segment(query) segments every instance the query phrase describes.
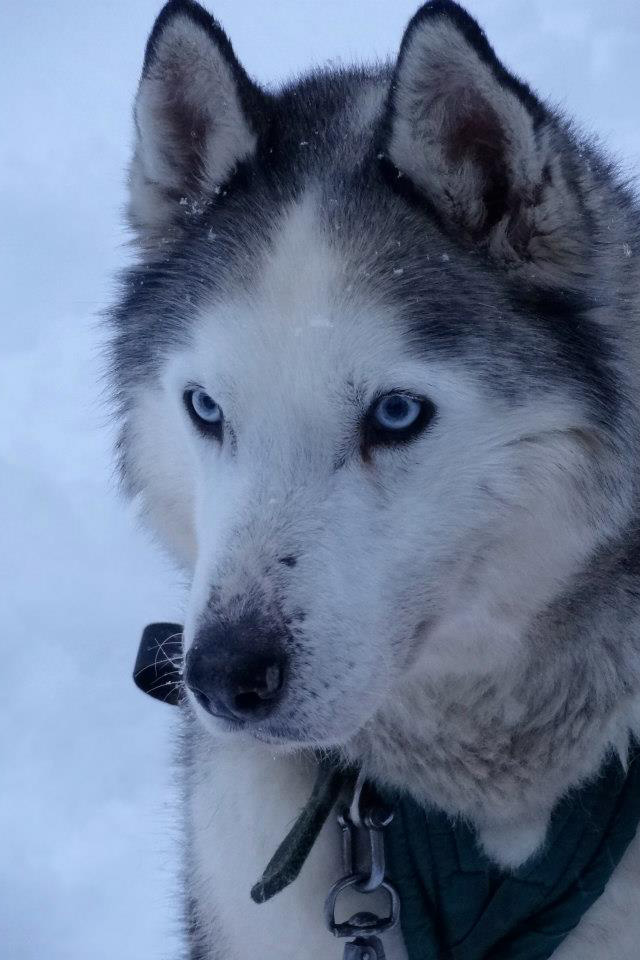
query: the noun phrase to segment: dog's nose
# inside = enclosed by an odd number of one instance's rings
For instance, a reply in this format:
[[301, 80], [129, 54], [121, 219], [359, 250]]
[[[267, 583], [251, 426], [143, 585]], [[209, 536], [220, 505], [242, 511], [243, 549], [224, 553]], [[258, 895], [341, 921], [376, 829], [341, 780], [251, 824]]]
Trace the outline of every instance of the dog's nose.
[[253, 658], [243, 663], [239, 663], [230, 670], [223, 670], [217, 665], [214, 674], [206, 656], [188, 659], [187, 683], [200, 705], [214, 716], [248, 722], [263, 720], [272, 712], [276, 705], [283, 687], [284, 671], [282, 663], [273, 658]]
[[237, 624], [211, 624], [198, 633], [186, 657], [185, 680], [200, 705], [212, 715], [245, 723], [260, 722], [273, 712], [281, 698], [285, 682], [286, 657], [283, 651], [283, 639], [280, 632], [253, 618]]

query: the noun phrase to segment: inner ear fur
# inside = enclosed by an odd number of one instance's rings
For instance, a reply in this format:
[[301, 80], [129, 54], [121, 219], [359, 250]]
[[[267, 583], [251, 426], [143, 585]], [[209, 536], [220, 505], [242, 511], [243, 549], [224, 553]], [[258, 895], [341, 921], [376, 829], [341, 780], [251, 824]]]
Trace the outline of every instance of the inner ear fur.
[[382, 132], [382, 149], [395, 166], [425, 195], [446, 228], [471, 245], [482, 245], [494, 260], [547, 286], [580, 286], [587, 272], [587, 222], [581, 198], [580, 172], [577, 151], [555, 116], [543, 106], [526, 85], [509, 73], [497, 58], [480, 26], [459, 6], [447, 0], [425, 3], [410, 23], [404, 35], [392, 82]]
[[250, 159], [255, 153], [261, 126], [268, 111], [267, 96], [248, 76], [238, 61], [228, 38], [217, 22], [201, 7], [190, 0], [171, 0], [159, 14], [147, 44], [143, 70], [134, 108], [136, 136], [134, 155], [130, 172], [129, 219], [143, 245], [166, 243], [179, 234], [189, 218], [200, 212], [240, 162]]

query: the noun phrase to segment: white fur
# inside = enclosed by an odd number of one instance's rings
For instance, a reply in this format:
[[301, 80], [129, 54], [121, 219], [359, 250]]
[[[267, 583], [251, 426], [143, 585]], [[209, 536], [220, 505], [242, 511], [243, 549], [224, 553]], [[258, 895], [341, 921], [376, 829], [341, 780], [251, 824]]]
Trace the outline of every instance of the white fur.
[[[421, 636], [419, 669], [431, 677], [459, 670], [485, 672], [494, 664], [517, 660], [524, 625], [591, 551], [593, 528], [575, 521], [581, 510], [566, 475], [581, 476], [586, 456], [576, 429], [582, 425], [580, 410], [565, 397], [553, 395], [517, 412], [482, 394], [462, 366], [412, 360], [397, 337], [392, 319], [379, 303], [336, 300], [342, 267], [318, 238], [314, 195], [308, 195], [283, 222], [278, 246], [264, 266], [253, 296], [203, 309], [191, 346], [172, 358], [157, 390], [149, 392], [135, 410], [132, 471], [145, 476], [153, 457], [152, 481], [145, 497], [171, 547], [193, 568], [193, 586], [185, 633], [187, 649], [213, 583], [227, 596], [261, 590], [269, 600], [275, 587], [260, 572], [263, 561], [301, 550], [308, 568], [294, 576], [284, 599], [288, 608], [305, 608], [314, 625], [305, 627], [306, 644], [319, 647], [303, 682], [313, 685], [342, 668], [342, 686], [329, 715], [315, 719], [308, 704], [304, 710], [305, 739], [325, 742], [360, 727], [377, 708], [391, 676], [405, 669], [407, 662], [391, 660], [393, 642], [413, 633], [427, 608], [432, 614], [428, 636]], [[344, 386], [353, 382], [365, 408], [377, 391], [404, 388], [430, 397], [439, 409], [435, 423], [407, 453], [380, 451], [374, 473], [357, 461], [334, 474], [333, 456], [353, 442], [358, 407]], [[238, 438], [237, 454], [206, 441], [194, 430], [181, 403], [184, 385], [198, 382], [217, 400]], [[370, 522], [384, 501], [384, 528], [406, 553], [414, 550], [413, 566], [394, 573], [394, 541]], [[379, 583], [388, 584], [381, 603], [375, 602]]]
[[[332, 939], [324, 923], [323, 908], [329, 889], [342, 874], [338, 828], [334, 818], [330, 818], [296, 882], [265, 904], [255, 905], [248, 894], [310, 794], [315, 772], [311, 764], [301, 758], [277, 756], [267, 747], [244, 743], [240, 750], [236, 744], [222, 745], [212, 752], [209, 744], [198, 750], [197, 783], [191, 795], [189, 817], [198, 837], [194, 849], [194, 890], [204, 908], [222, 932], [224, 960], [241, 960], [261, 954], [274, 960], [299, 960], [304, 956], [341, 960], [344, 944]], [[340, 902], [340, 918], [361, 909], [387, 910], [386, 897], [361, 897], [345, 895]], [[390, 960], [403, 960], [407, 956], [397, 930], [385, 938]]]

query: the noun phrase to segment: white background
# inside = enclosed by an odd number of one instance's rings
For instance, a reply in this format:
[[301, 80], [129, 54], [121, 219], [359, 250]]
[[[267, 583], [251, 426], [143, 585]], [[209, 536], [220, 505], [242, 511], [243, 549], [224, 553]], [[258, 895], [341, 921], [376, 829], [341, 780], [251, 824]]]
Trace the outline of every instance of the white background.
[[[131, 510], [118, 499], [110, 455], [111, 429], [103, 402], [96, 315], [112, 296], [112, 276], [128, 257], [121, 221], [125, 170], [131, 138], [131, 107], [146, 37], [160, 4], [152, 0], [3, 0], [0, 13], [0, 622], [3, 649], [0, 700], [0, 956], [9, 960], [152, 960], [176, 958], [179, 900], [175, 772], [170, 768], [172, 711], [140, 695], [129, 680], [140, 629], [148, 620], [181, 619], [180, 584], [169, 563], [137, 528]], [[468, 0], [506, 64], [604, 138], [629, 170], [640, 169], [640, 3], [636, 0]], [[268, 84], [327, 59], [386, 57], [397, 49], [404, 25], [417, 6], [406, 0], [218, 0], [214, 9], [251, 74]]]

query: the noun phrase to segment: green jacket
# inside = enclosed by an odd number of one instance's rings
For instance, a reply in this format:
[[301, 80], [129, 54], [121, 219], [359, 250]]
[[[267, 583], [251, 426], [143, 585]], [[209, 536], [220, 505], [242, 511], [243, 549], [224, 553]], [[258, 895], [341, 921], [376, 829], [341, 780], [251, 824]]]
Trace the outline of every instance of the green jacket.
[[401, 925], [410, 960], [547, 960], [603, 891], [640, 823], [640, 749], [634, 748], [626, 772], [618, 759], [612, 759], [596, 779], [567, 797], [556, 807], [543, 851], [512, 874], [496, 868], [477, 847], [473, 831], [463, 823], [454, 823], [441, 812], [427, 811], [408, 798], [397, 799], [394, 819], [385, 834], [388, 875], [401, 897]]

